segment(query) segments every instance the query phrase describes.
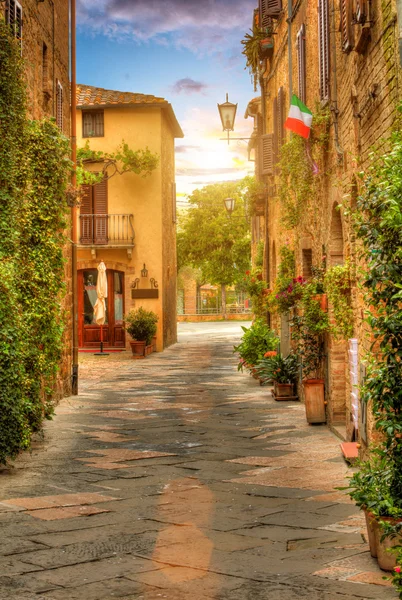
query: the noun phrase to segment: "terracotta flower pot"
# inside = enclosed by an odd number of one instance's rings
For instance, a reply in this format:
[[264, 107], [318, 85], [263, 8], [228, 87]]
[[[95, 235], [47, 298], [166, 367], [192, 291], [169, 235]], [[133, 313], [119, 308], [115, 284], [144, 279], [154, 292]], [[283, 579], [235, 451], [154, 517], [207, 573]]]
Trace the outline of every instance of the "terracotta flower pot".
[[377, 557], [377, 553], [378, 537], [379, 526], [378, 522], [374, 516], [370, 511], [364, 510], [365, 516], [367, 529], [368, 539], [370, 551], [371, 556], [375, 558]]
[[275, 381], [274, 382], [274, 391], [275, 397], [292, 397], [294, 394], [294, 384], [292, 383], [279, 383]]
[[146, 345], [146, 341], [130, 341], [130, 343], [132, 351], [134, 357], [143, 356], [145, 356]]
[[303, 381], [303, 385], [306, 411], [306, 416], [308, 423], [325, 423], [326, 419], [324, 393], [324, 380], [320, 379], [309, 379]]
[[320, 307], [322, 311], [327, 312], [328, 310], [328, 301], [327, 294], [318, 294], [312, 297], [320, 303]]
[[[402, 538], [399, 536], [392, 537], [387, 537], [381, 540], [383, 533], [380, 523], [378, 523], [378, 527], [376, 532], [377, 540], [377, 561], [380, 568], [385, 571], [393, 571], [396, 565], [396, 555], [388, 550], [402, 544]], [[389, 517], [380, 517], [379, 521], [386, 521], [392, 523], [396, 523], [401, 522], [401, 519], [396, 519]]]

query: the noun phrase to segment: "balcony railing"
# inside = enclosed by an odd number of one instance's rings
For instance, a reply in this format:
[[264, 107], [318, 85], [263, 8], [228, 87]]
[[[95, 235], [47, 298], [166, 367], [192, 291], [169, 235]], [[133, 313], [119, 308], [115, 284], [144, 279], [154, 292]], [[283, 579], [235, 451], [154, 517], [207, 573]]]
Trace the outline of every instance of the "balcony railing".
[[134, 231], [132, 214], [85, 214], [80, 216], [80, 244], [85, 245], [114, 246], [134, 246], [134, 239], [135, 235]]

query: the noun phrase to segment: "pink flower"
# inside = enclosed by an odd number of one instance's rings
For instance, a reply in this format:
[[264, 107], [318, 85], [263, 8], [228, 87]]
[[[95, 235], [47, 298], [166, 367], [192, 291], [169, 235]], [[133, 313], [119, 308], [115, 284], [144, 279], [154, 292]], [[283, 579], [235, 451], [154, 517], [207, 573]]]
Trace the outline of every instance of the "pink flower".
[[397, 573], [401, 573], [401, 568], [400, 566], [396, 566], [394, 569], [395, 572]]

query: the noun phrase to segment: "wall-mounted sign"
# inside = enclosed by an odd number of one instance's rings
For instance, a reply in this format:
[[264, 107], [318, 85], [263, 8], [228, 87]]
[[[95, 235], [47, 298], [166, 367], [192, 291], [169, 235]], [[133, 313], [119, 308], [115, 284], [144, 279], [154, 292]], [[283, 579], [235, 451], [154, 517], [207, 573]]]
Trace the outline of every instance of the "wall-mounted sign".
[[[141, 279], [137, 278], [133, 281], [131, 292], [132, 299], [145, 299], [150, 298], [154, 299], [159, 297], [158, 282], [153, 278], [150, 279], [150, 283], [151, 287], [142, 289], [139, 288], [140, 280]], [[147, 278], [148, 274], [145, 264], [141, 274], [142, 278]]]

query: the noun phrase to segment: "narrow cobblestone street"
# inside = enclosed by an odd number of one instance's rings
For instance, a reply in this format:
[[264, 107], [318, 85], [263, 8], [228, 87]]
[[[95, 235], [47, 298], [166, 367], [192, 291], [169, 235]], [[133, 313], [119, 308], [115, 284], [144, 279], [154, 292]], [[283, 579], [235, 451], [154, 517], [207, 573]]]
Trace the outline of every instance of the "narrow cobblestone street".
[[361, 514], [335, 486], [343, 485], [347, 467], [340, 455], [339, 440], [324, 426], [307, 426], [303, 405], [295, 402], [274, 402], [268, 388], [262, 388], [247, 375], [239, 373], [232, 349], [242, 333], [237, 323], [181, 324], [180, 343], [163, 352], [135, 362], [127, 353], [98, 358], [91, 354], [81, 355], [81, 395], [63, 400], [53, 421], [46, 425], [44, 439], [35, 442], [32, 453], [21, 456], [13, 467], [0, 472], [1, 569], [0, 599], [99, 600], [118, 598], [145, 600], [296, 600], [389, 599], [397, 597], [368, 551]]

